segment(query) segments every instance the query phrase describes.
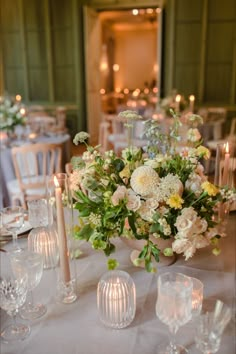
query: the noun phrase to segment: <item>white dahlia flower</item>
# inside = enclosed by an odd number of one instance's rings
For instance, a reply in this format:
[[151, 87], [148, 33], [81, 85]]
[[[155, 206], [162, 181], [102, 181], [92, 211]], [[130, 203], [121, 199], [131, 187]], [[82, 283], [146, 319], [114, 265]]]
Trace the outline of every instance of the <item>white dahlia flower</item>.
[[130, 184], [132, 189], [138, 194], [144, 197], [147, 196], [152, 195], [158, 187], [159, 181], [159, 177], [155, 170], [152, 167], [148, 166], [141, 166], [137, 168], [136, 168], [132, 174], [131, 177]]

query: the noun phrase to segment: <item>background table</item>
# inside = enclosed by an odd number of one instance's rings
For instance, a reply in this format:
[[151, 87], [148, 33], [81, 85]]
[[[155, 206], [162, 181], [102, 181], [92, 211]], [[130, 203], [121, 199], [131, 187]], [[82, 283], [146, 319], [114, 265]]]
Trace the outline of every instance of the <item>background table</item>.
[[[119, 268], [128, 272], [132, 277], [135, 283], [137, 292], [137, 309], [135, 318], [129, 327], [117, 330], [104, 327], [98, 317], [96, 298], [96, 290], [99, 279], [106, 271], [106, 258], [102, 253], [92, 250], [87, 243], [83, 243], [80, 247], [84, 255], [76, 261], [78, 292], [79, 297], [75, 303], [68, 305], [56, 303], [54, 299], [56, 282], [55, 271], [51, 270], [45, 270], [40, 284], [34, 291], [35, 298], [47, 304], [48, 310], [45, 316], [31, 323], [31, 335], [24, 341], [13, 344], [1, 343], [1, 353], [8, 354], [109, 354], [157, 354], [157, 345], [168, 339], [168, 328], [156, 317], [155, 308], [157, 296], [157, 275], [167, 271], [181, 272], [187, 275], [196, 277], [204, 283], [204, 301], [203, 306], [204, 310], [209, 310], [214, 306], [216, 299], [220, 299], [233, 308], [235, 315], [235, 215], [235, 211], [230, 217], [227, 231], [228, 235], [221, 244], [222, 254], [217, 257], [212, 254], [210, 248], [202, 249], [191, 259], [187, 262], [180, 256], [172, 266], [163, 266], [159, 265], [157, 274], [149, 274], [144, 270], [133, 266], [129, 260], [130, 249], [120, 240], [116, 241], [117, 249], [116, 257], [120, 264]], [[195, 354], [199, 353], [194, 345], [194, 323], [192, 321], [180, 328], [177, 334], [177, 341], [187, 347], [191, 353]], [[223, 335], [221, 347], [219, 351], [220, 354], [235, 354], [235, 317], [228, 325]], [[10, 320], [5, 311], [1, 311], [2, 320], [1, 325], [2, 327]], [[23, 245], [26, 240], [20, 240]]]
[[[8, 193], [6, 184], [7, 182], [16, 178], [13, 165], [11, 153], [11, 147], [5, 148], [0, 148], [0, 179], [1, 187], [0, 208], [5, 206], [9, 206], [10, 204], [9, 194]], [[63, 143], [62, 162], [62, 166], [64, 166], [66, 162], [69, 162], [71, 157], [70, 150], [70, 134], [62, 134], [64, 135], [50, 136], [39, 136], [33, 140], [36, 143]], [[22, 144], [31, 143], [23, 141]], [[18, 146], [20, 143], [18, 141]]]

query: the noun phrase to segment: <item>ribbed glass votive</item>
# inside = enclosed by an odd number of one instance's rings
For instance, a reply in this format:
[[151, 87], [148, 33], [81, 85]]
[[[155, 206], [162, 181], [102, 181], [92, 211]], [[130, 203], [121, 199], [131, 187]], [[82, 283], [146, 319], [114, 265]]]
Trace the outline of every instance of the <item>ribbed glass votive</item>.
[[136, 308], [136, 290], [135, 285], [132, 279], [129, 274], [123, 271], [117, 270], [109, 271], [103, 275], [98, 284], [97, 291], [97, 305], [100, 319], [102, 323], [106, 326], [111, 327], [116, 329], [120, 329], [128, 326], [133, 320], [135, 316]]

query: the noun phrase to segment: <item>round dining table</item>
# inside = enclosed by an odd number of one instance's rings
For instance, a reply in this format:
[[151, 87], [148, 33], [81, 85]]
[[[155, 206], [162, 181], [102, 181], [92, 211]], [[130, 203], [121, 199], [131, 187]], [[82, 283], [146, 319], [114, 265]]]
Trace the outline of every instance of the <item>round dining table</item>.
[[70, 161], [71, 153], [70, 149], [71, 145], [70, 143], [71, 139], [69, 134], [51, 135], [47, 135], [45, 134], [37, 136], [33, 139], [25, 141], [19, 140], [13, 141], [10, 145], [4, 146], [1, 143], [0, 150], [0, 180], [1, 186], [0, 205], [0, 209], [6, 206], [10, 206], [10, 200], [7, 188], [7, 181], [10, 181], [16, 178], [15, 175], [11, 153], [12, 147], [16, 146], [20, 146], [24, 144], [43, 143], [63, 143], [62, 162], [62, 166], [65, 166], [66, 163]]
[[[99, 318], [97, 306], [97, 286], [100, 279], [107, 271], [106, 262], [106, 257], [102, 252], [93, 250], [88, 243], [76, 241], [75, 247], [79, 248], [81, 252], [79, 258], [73, 260], [76, 272], [77, 293], [78, 297], [76, 301], [70, 304], [64, 304], [57, 301], [55, 296], [56, 292], [56, 274], [59, 269], [50, 269], [44, 270], [41, 282], [34, 291], [34, 300], [44, 303], [47, 307], [47, 313], [39, 319], [30, 322], [31, 332], [28, 338], [21, 342], [9, 343], [1, 343], [1, 353], [8, 354], [120, 354], [158, 354], [158, 345], [168, 341], [168, 328], [157, 317], [155, 311], [157, 296], [157, 280], [159, 275], [165, 272], [179, 272], [189, 276], [197, 278], [202, 281], [204, 285], [203, 312], [212, 311], [217, 299], [221, 300], [232, 309], [232, 317], [223, 334], [219, 354], [234, 354], [236, 349], [235, 344], [235, 331], [236, 327], [235, 316], [235, 242], [236, 214], [231, 211], [227, 226], [227, 237], [221, 240], [220, 244], [222, 251], [218, 256], [213, 255], [210, 248], [199, 249], [194, 257], [186, 261], [180, 254], [177, 258], [176, 262], [169, 266], [158, 264], [157, 273], [148, 273], [144, 269], [134, 266], [130, 260], [131, 249], [120, 239], [115, 239], [116, 252], [111, 258], [116, 258], [119, 263], [119, 269], [128, 272], [136, 285], [136, 312], [134, 320], [128, 327], [121, 329], [114, 329], [104, 326]], [[183, 345], [193, 354], [200, 353], [196, 348], [194, 337], [196, 320], [192, 319], [178, 330], [176, 338], [177, 342]], [[5, 311], [1, 310], [1, 329], [11, 320]], [[27, 238], [23, 238], [18, 240], [21, 247], [27, 247]], [[0, 246], [8, 251], [13, 245], [9, 242]]]

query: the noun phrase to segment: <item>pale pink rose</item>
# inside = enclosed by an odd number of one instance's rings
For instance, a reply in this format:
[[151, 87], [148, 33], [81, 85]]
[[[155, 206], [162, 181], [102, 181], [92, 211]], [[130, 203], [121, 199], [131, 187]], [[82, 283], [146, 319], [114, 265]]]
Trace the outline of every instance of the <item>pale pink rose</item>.
[[191, 246], [187, 248], [184, 252], [185, 260], [187, 260], [192, 257], [195, 253], [196, 252], [196, 248], [192, 243]]
[[207, 177], [204, 173], [204, 169], [203, 165], [198, 162], [197, 166], [195, 170], [196, 173], [201, 177], [202, 181], [208, 180], [207, 179]]
[[178, 236], [180, 233], [180, 237], [189, 237], [192, 233], [193, 222], [192, 221], [181, 216], [177, 217], [175, 225], [178, 231]]
[[179, 239], [178, 237], [172, 244], [172, 247], [173, 251], [177, 253], [178, 254], [184, 253], [190, 246], [191, 248], [191, 243], [188, 239], [184, 238]]
[[142, 203], [141, 207], [138, 210], [139, 214], [142, 219], [146, 221], [150, 221], [150, 222], [152, 221], [152, 217], [155, 212], [154, 210], [149, 208], [150, 207], [147, 207], [145, 203]]
[[200, 219], [202, 218], [198, 217], [194, 225], [194, 233], [199, 234], [200, 234], [204, 233], [207, 229], [208, 225], [206, 220], [204, 219]]
[[113, 194], [111, 198], [111, 201], [114, 206], [117, 206], [119, 204], [120, 200], [123, 200], [127, 195], [127, 190], [125, 186], [118, 186], [116, 191]]
[[205, 237], [209, 240], [216, 236], [218, 233], [218, 229], [216, 228], [211, 228], [205, 233]]
[[141, 202], [140, 197], [135, 195], [136, 194], [128, 194], [128, 200], [126, 205], [128, 210], [136, 211], [140, 208], [141, 204]]
[[208, 239], [202, 235], [198, 235], [194, 236], [194, 242], [193, 242], [195, 247], [198, 249], [201, 248], [203, 248], [209, 245], [210, 243]]
[[185, 184], [186, 189], [190, 190], [191, 191], [197, 195], [197, 196], [201, 194], [202, 190], [201, 185], [203, 181], [201, 177], [197, 174], [196, 173], [192, 173], [189, 177]]

